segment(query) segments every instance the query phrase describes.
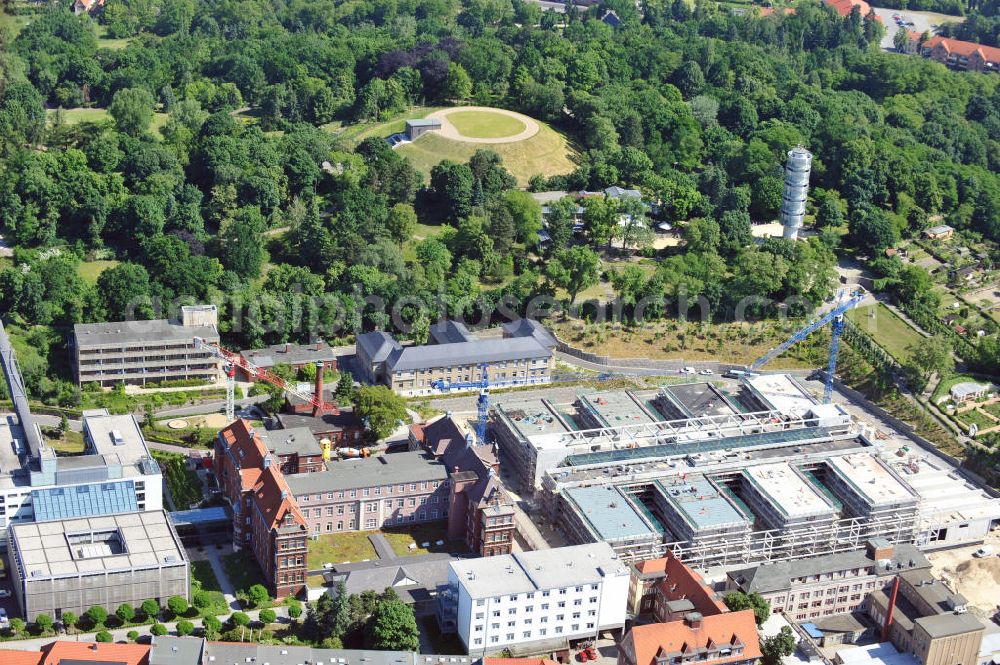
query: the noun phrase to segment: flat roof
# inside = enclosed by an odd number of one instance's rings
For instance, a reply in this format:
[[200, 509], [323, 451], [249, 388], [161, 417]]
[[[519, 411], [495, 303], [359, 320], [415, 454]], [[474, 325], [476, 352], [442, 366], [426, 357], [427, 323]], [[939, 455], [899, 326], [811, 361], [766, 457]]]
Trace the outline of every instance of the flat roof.
[[192, 342], [195, 336], [214, 341], [219, 341], [219, 335], [215, 326], [211, 325], [201, 326], [185, 326], [178, 322], [172, 322], [164, 319], [159, 320], [74, 324], [74, 333], [77, 346], [83, 348], [93, 346], [148, 343], [167, 341], [179, 341]]
[[636, 400], [628, 391], [609, 391], [600, 393], [581, 394], [577, 397], [586, 411], [596, 418], [599, 427], [610, 427], [658, 422]]
[[1000, 499], [991, 495], [984, 489], [967, 480], [957, 469], [929, 459], [917, 459], [913, 461], [916, 472], [904, 465], [898, 467], [903, 480], [914, 489], [920, 497], [920, 515], [922, 526], [941, 524], [978, 519], [1000, 519]]
[[798, 383], [791, 377], [785, 374], [768, 374], [745, 379], [746, 384], [750, 386], [756, 393], [776, 410], [787, 416], [804, 417], [809, 410], [816, 405], [816, 401], [800, 387]]
[[13, 440], [17, 440], [26, 460], [28, 453], [28, 449], [23, 430], [13, 414], [0, 416], [0, 474], [7, 477], [14, 472], [22, 468], [22, 460], [14, 451]]
[[526, 439], [541, 434], [558, 434], [570, 431], [561, 416], [549, 402], [540, 398], [515, 398], [505, 399], [494, 403], [493, 408], [495, 412], [504, 415], [515, 429], [517, 434]]
[[759, 465], [744, 469], [743, 475], [787, 517], [794, 518], [833, 513], [833, 508], [812, 484], [805, 479], [786, 462]]
[[362, 458], [330, 462], [327, 471], [310, 473], [285, 475], [289, 488], [300, 502], [302, 495], [368, 487], [374, 487], [413, 482], [434, 481], [445, 481], [448, 477], [447, 469], [443, 463], [420, 451], [383, 454], [376, 457]]
[[[164, 511], [150, 511], [98, 517], [11, 525], [15, 556], [23, 567], [25, 577], [28, 581], [53, 577], [179, 564], [186, 561], [182, 546], [176, 539]], [[70, 545], [67, 535], [117, 530], [125, 549], [121, 553], [80, 557], [80, 545]]]
[[659, 534], [653, 530], [642, 516], [633, 506], [631, 501], [618, 487], [609, 485], [597, 485], [597, 486], [569, 488], [562, 493], [576, 508], [578, 513], [589, 525], [601, 540], [610, 541], [645, 538], [656, 538]]
[[909, 488], [886, 466], [874, 455], [866, 453], [855, 453], [826, 459], [826, 463], [857, 492], [873, 506], [896, 503], [907, 500], [917, 501], [917, 495]]
[[271, 452], [280, 456], [295, 454], [302, 456], [309, 455], [322, 455], [322, 450], [313, 433], [309, 427], [292, 427], [283, 429], [258, 431], [264, 446]]
[[695, 531], [726, 526], [749, 525], [749, 520], [709, 479], [701, 475], [658, 479], [654, 485], [668, 502]]
[[277, 344], [266, 348], [241, 350], [240, 355], [256, 365], [263, 367], [269, 367], [279, 364], [287, 364], [296, 365], [314, 362], [327, 362], [336, 361], [337, 357], [336, 351], [325, 342], [321, 341], [316, 343], [304, 345], [296, 344]]
[[712, 385], [707, 383], [693, 383], [664, 387], [663, 390], [692, 417], [715, 415], [733, 415], [737, 413], [727, 402], [722, 393]]
[[84, 431], [89, 434], [89, 440], [98, 454], [117, 459], [124, 466], [132, 465], [150, 456], [140, 425], [133, 415], [111, 415], [106, 413], [89, 413], [84, 415], [83, 422]]
[[459, 581], [473, 598], [505, 595], [600, 582], [607, 574], [628, 574], [628, 569], [607, 542], [594, 543], [473, 559], [455, 561], [450, 564], [455, 571]]

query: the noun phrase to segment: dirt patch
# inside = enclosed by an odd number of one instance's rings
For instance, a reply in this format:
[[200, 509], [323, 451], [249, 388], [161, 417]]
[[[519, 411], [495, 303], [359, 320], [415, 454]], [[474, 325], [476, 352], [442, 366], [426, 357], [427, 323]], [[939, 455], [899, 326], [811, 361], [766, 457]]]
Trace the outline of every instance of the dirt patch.
[[[1000, 586], [1000, 557], [994, 555], [976, 559], [971, 555], [980, 545], [966, 547], [928, 553], [928, 558], [932, 564], [931, 573], [942, 580], [951, 590], [964, 596], [969, 602], [974, 612], [981, 617], [991, 617], [1000, 602], [997, 591]], [[995, 531], [987, 535], [984, 543], [995, 551], [1000, 543], [1000, 533]]]

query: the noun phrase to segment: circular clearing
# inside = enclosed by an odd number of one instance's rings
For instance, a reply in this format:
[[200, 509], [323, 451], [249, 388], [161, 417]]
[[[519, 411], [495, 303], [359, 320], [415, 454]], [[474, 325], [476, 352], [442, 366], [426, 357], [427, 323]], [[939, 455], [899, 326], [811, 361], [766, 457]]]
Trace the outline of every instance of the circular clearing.
[[452, 123], [462, 136], [470, 138], [507, 138], [517, 135], [526, 129], [525, 124], [515, 117], [487, 111], [459, 111], [448, 114], [448, 120]]
[[[444, 138], [467, 143], [496, 144], [520, 142], [535, 136], [541, 130], [538, 122], [525, 115], [504, 109], [471, 106], [444, 109], [433, 112], [426, 117], [441, 120], [442, 128], [434, 133]], [[458, 123], [451, 122], [454, 116], [458, 116]]]
[[168, 428], [176, 430], [184, 429], [188, 427], [188, 421], [181, 419], [170, 420], [167, 424]]

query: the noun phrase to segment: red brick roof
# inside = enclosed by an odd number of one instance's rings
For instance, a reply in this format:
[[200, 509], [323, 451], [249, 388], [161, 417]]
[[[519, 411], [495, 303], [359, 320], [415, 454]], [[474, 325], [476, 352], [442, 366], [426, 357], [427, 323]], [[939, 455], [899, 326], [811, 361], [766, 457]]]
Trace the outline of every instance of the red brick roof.
[[864, 0], [825, 0], [827, 5], [833, 8], [840, 16], [845, 17], [849, 15], [855, 5], [859, 6], [860, 12], [862, 17], [867, 16], [871, 11], [871, 6]]
[[253, 502], [260, 511], [268, 528], [273, 529], [281, 525], [287, 514], [291, 513], [295, 524], [306, 526], [306, 521], [293, 496], [280, 470], [273, 464], [261, 471], [259, 479], [253, 489]]
[[987, 46], [976, 43], [945, 38], [941, 36], [935, 36], [924, 43], [923, 48], [932, 49], [940, 44], [948, 53], [954, 53], [961, 56], [970, 57], [978, 51], [981, 57], [987, 61], [1000, 63], [1000, 48]]
[[24, 651], [9, 649], [0, 649], [0, 661], [7, 665], [40, 665], [43, 656], [41, 652], [37, 651]]
[[728, 608], [704, 582], [700, 575], [673, 556], [663, 560], [666, 579], [659, 584], [660, 591], [668, 601], [684, 599], [690, 600], [696, 611], [706, 616], [727, 612]]
[[[775, 8], [771, 7], [759, 7], [759, 13], [761, 17], [765, 17], [770, 16], [775, 14], [776, 12]], [[786, 7], [780, 12], [784, 15], [792, 15], [796, 13], [795, 8], [791, 7]]]
[[247, 421], [241, 418], [235, 421], [220, 431], [220, 435], [232, 454], [239, 462], [242, 490], [246, 491], [254, 487], [259, 479], [264, 465], [263, 460], [269, 453], [258, 435]]
[[487, 657], [482, 659], [484, 665], [558, 665], [558, 661], [544, 658], [491, 658]]
[[148, 665], [150, 646], [146, 645], [84, 642], [57, 641], [43, 647], [41, 665], [58, 665], [63, 661], [72, 661], [92, 663], [121, 663], [125, 665]]
[[634, 627], [624, 638], [622, 646], [628, 654], [634, 655], [635, 665], [653, 665], [659, 654], [697, 653], [699, 649], [712, 649], [721, 645], [743, 646], [742, 654], [696, 661], [708, 665], [724, 665], [759, 658], [761, 653], [753, 610], [744, 610], [737, 612], [724, 613], [703, 617], [699, 628], [693, 628], [684, 621], [651, 624]]

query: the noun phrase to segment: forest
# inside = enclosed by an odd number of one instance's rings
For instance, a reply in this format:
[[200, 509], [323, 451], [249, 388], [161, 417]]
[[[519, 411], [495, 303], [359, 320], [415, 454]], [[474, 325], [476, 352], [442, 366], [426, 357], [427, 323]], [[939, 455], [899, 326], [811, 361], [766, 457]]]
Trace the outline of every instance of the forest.
[[[65, 0], [36, 13], [19, 31], [0, 24], [0, 229], [14, 255], [0, 261], [0, 311], [9, 311], [30, 386], [48, 398], [72, 403], [65, 367], [65, 338], [73, 323], [163, 315], [154, 305], [188, 300], [222, 302], [224, 342], [240, 349], [321, 335], [347, 339], [357, 330], [398, 327], [417, 340], [441, 312], [475, 318], [501, 301], [522, 303], [543, 293], [567, 303], [602, 278], [629, 309], [637, 300], [703, 296], [716, 320], [730, 319], [750, 295], [764, 299], [749, 312], [762, 318], [779, 313], [772, 300], [816, 305], [835, 295], [835, 256], [844, 252], [871, 259], [885, 289], [919, 306], [935, 296], [913, 270], [881, 252], [940, 220], [974, 236], [1000, 242], [1000, 75], [953, 72], [932, 61], [879, 51], [882, 24], [856, 11], [844, 18], [816, 0], [802, 0], [793, 15], [735, 15], [705, 0], [646, 1], [641, 14], [631, 1], [611, 0], [561, 16], [520, 0], [108, 0], [99, 16], [75, 16]], [[657, 204], [655, 213], [596, 200], [586, 205], [582, 233], [574, 233], [570, 205], [555, 204], [548, 220], [549, 243], [539, 246], [540, 208], [487, 149], [463, 163], [444, 162], [423, 174], [376, 136], [354, 145], [330, 128], [397, 116], [411, 106], [467, 102], [509, 108], [553, 124], [579, 147], [579, 163], [571, 175], [532, 179], [530, 190], [597, 190], [614, 185], [637, 188]], [[802, 144], [814, 153], [809, 214], [819, 233], [805, 242], [751, 242], [751, 223], [776, 219], [782, 196], [782, 165], [789, 148]], [[684, 246], [657, 251], [648, 246], [648, 214], [683, 229]], [[628, 245], [655, 262], [655, 270], [602, 270], [600, 258]], [[63, 109], [107, 109], [107, 120], [65, 123]], [[364, 303], [371, 298], [405, 303], [398, 321]], [[80, 265], [108, 261], [95, 281], [83, 278]], [[623, 20], [614, 28], [599, 19], [610, 8]], [[130, 41], [121, 49], [101, 45], [106, 36]], [[623, 231], [615, 221], [622, 213], [637, 221]], [[667, 316], [665, 307], [645, 307], [644, 316]]]

